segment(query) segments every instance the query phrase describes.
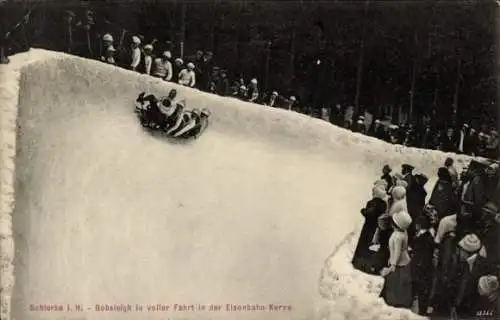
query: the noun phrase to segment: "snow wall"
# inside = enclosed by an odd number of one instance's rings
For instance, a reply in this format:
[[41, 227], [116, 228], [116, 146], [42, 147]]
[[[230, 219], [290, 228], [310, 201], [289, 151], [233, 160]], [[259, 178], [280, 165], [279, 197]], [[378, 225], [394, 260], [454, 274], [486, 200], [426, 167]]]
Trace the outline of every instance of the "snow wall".
[[[2, 319], [55, 319], [78, 316], [90, 319], [236, 319], [419, 319], [409, 311], [387, 307], [378, 296], [383, 279], [355, 271], [349, 264], [361, 222], [359, 210], [370, 197], [371, 185], [387, 162], [395, 168], [406, 162], [414, 164], [422, 172], [433, 177], [447, 155], [440, 152], [394, 146], [297, 113], [250, 104], [189, 89], [100, 63], [56, 52], [34, 49], [11, 58], [11, 65], [0, 66], [1, 136], [1, 289]], [[212, 112], [211, 126], [200, 139], [188, 144], [174, 144], [152, 137], [141, 130], [133, 112], [133, 101], [141, 90], [164, 96], [174, 86], [190, 107], [209, 107]], [[145, 310], [128, 312], [104, 312], [95, 305], [142, 305]], [[266, 309], [252, 312], [225, 310], [227, 304], [260, 304]], [[173, 305], [221, 305], [220, 311], [183, 310]], [[71, 306], [71, 312], [33, 310], [40, 304]], [[158, 304], [170, 310], [148, 312], [146, 307]], [[291, 306], [291, 310], [270, 310], [269, 304]], [[454, 156], [460, 167], [469, 160], [465, 157]]]

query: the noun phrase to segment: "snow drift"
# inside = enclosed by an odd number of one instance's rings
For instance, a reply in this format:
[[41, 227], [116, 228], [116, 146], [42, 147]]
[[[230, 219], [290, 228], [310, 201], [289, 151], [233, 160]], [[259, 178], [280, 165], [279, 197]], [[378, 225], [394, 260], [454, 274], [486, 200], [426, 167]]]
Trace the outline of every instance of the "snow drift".
[[[80, 315], [90, 319], [164, 319], [168, 317], [194, 319], [342, 319], [383, 318], [391, 313], [405, 319], [418, 318], [407, 311], [387, 307], [378, 297], [380, 278], [362, 274], [352, 269], [349, 260], [361, 218], [358, 210], [369, 198], [372, 184], [385, 162], [395, 166], [408, 162], [432, 176], [447, 156], [440, 152], [403, 148], [349, 132], [308, 116], [207, 94], [93, 61], [39, 49], [13, 56], [11, 65], [1, 66], [2, 145], [1, 270], [2, 319], [50, 319]], [[188, 107], [208, 107], [212, 112], [211, 126], [198, 140], [186, 145], [172, 144], [144, 133], [133, 114], [133, 101], [141, 90], [163, 96], [173, 86], [187, 101]], [[267, 306], [265, 311], [177, 311], [147, 312], [147, 305], [175, 305], [236, 305], [257, 304]], [[100, 312], [95, 305], [144, 305], [143, 312]], [[72, 306], [72, 312], [37, 312], [29, 308], [41, 304]], [[269, 304], [291, 306], [292, 311], [269, 311]], [[455, 157], [461, 165], [468, 160], [464, 157]], [[78, 313], [73, 309], [76, 303], [84, 309]]]

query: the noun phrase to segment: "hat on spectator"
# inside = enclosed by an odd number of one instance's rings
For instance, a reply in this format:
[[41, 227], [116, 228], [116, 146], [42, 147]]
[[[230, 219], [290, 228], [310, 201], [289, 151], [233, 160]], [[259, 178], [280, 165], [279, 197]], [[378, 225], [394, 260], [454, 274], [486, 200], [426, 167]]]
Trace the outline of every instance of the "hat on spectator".
[[480, 277], [478, 283], [478, 288], [479, 294], [483, 296], [492, 294], [494, 292], [499, 290], [499, 282], [497, 277], [493, 275], [487, 275]]
[[469, 234], [463, 237], [458, 244], [458, 246], [462, 248], [464, 250], [470, 253], [474, 253], [480, 250], [482, 245], [480, 239], [474, 234]]
[[153, 50], [153, 48], [152, 44], [148, 44], [144, 46], [144, 49], [147, 50]]
[[493, 202], [489, 201], [482, 207], [483, 211], [487, 211], [486, 212], [495, 214], [498, 213], [498, 206]]
[[140, 44], [141, 42], [140, 38], [136, 36], [133, 36], [132, 38], [132, 42], [135, 44]]
[[111, 45], [107, 48], [107, 51], [112, 52], [116, 52], [115, 48]]
[[295, 96], [291, 96], [290, 99], [292, 101], [296, 101], [296, 100]]
[[361, 119], [360, 119], [356, 122], [359, 124], [364, 124], [364, 121]]
[[193, 69], [195, 68], [194, 64], [191, 62], [190, 61], [187, 65], [187, 68], [192, 70]]
[[466, 122], [465, 124], [464, 122], [463, 127], [468, 128], [469, 126]]
[[379, 185], [375, 184], [372, 190], [372, 194], [373, 198], [384, 199], [387, 195], [386, 190], [385, 192], [385, 187], [381, 186], [383, 185]]
[[403, 170], [407, 170], [411, 172], [412, 170], [413, 172], [414, 168], [412, 165], [408, 164], [403, 164], [402, 167]]
[[378, 120], [377, 118], [375, 121], [376, 124], [379, 124], [380, 122], [379, 118]]
[[241, 85], [239, 88], [241, 89], [239, 90], [246, 90], [247, 89], [245, 85]]
[[381, 179], [379, 180], [378, 180], [374, 182], [374, 186], [378, 186], [380, 187], [387, 188], [388, 186], [388, 182], [386, 180], [382, 179]]
[[278, 92], [274, 91], [273, 91], [271, 95], [276, 96], [278, 96]]
[[171, 57], [171, 52], [169, 51], [164, 51], [162, 55], [166, 58], [170, 59]]
[[405, 187], [401, 186], [396, 186], [392, 189], [392, 193], [391, 193], [394, 199], [398, 200], [403, 199], [406, 195], [406, 191]]
[[182, 64], [184, 63], [182, 59], [181, 58], [177, 58], [176, 57], [175, 62]]
[[385, 164], [382, 170], [384, 172], [388, 172], [388, 173], [392, 171], [392, 169], [389, 164]]
[[361, 116], [360, 114], [359, 119], [364, 120], [365, 120], [365, 118], [362, 114]]
[[396, 182], [396, 186], [400, 186], [405, 188], [406, 190], [408, 187], [408, 183], [404, 180], [398, 179]]
[[404, 230], [405, 230], [409, 227], [412, 222], [412, 219], [408, 212], [405, 211], [401, 211], [396, 213], [392, 216], [392, 219], [395, 225]]
[[472, 129], [471, 127], [470, 132], [476, 132], [476, 131], [473, 127]]
[[108, 41], [113, 42], [113, 38], [111, 34], [107, 33], [103, 35], [102, 40], [104, 41]]
[[257, 84], [257, 82], [258, 84], [257, 79], [253, 78], [252, 80], [251, 78], [251, 83], [253, 84]]

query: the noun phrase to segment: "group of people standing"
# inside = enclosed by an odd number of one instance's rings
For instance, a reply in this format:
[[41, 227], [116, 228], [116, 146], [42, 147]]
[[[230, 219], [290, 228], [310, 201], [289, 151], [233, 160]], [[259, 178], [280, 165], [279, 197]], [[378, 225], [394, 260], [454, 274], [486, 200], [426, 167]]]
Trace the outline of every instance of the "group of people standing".
[[500, 217], [498, 193], [500, 189], [498, 162], [481, 163], [473, 160], [468, 167], [458, 174], [452, 159], [448, 158], [437, 173], [438, 179], [427, 202], [425, 187], [429, 179], [424, 175], [415, 173], [412, 165], [404, 164], [401, 171], [393, 174], [389, 165], [384, 166], [381, 178], [374, 183], [372, 193], [373, 197], [361, 211], [365, 220], [352, 261], [354, 267], [368, 273], [383, 276], [385, 280], [381, 295], [388, 304], [395, 307], [409, 308], [422, 315], [435, 319], [497, 319], [500, 314], [499, 290], [500, 262], [499, 245]]

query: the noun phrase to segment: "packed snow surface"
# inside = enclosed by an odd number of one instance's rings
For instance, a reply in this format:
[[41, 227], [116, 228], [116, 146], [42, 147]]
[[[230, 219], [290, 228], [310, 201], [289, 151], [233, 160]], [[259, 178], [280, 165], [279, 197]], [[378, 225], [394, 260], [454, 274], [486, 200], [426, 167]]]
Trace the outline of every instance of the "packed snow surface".
[[[406, 161], [414, 164], [420, 171], [433, 176], [447, 155], [439, 152], [402, 148], [350, 132], [304, 115], [211, 95], [97, 62], [49, 51], [34, 50], [14, 56], [10, 65], [1, 67], [2, 151], [2, 303], [13, 319], [127, 319], [381, 319], [388, 315], [396, 319], [418, 318], [407, 311], [387, 307], [378, 296], [382, 279], [354, 271], [349, 263], [361, 221], [359, 210], [371, 196], [371, 187], [385, 162], [397, 167]], [[141, 90], [164, 96], [174, 86], [190, 107], [208, 107], [212, 112], [211, 126], [199, 139], [186, 144], [177, 144], [153, 137], [142, 130], [133, 111], [134, 101]], [[71, 306], [73, 311], [32, 311], [29, 306], [42, 304]], [[97, 311], [96, 305], [131, 304], [132, 312]], [[226, 311], [226, 304], [266, 306], [264, 311]], [[221, 311], [196, 311], [198, 305], [222, 305]], [[269, 304], [291, 306], [291, 310], [269, 311]], [[169, 311], [148, 311], [148, 305], [170, 306]], [[194, 305], [195, 311], [173, 310], [174, 305]], [[143, 305], [143, 312], [136, 311], [135, 305]], [[76, 303], [84, 309], [74, 312]]]

